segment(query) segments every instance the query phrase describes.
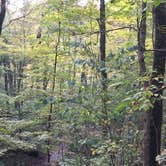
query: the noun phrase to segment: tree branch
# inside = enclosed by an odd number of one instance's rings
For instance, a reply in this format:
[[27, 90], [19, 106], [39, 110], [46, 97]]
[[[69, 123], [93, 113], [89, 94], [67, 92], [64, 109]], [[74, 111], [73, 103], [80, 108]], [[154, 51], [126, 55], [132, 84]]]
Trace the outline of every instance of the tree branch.
[[33, 9], [31, 10], [27, 13], [21, 16], [10, 20], [9, 23], [4, 26], [3, 26], [2, 30], [3, 29], [7, 28], [10, 24], [21, 19], [26, 17], [26, 16], [30, 15]]
[[166, 52], [166, 49], [146, 49], [143, 51], [150, 52], [156, 52], [154, 51], [162, 52]]
[[40, 5], [44, 5], [47, 3], [40, 3], [40, 4], [29, 10], [30, 11], [25, 14], [16, 18], [10, 20], [9, 23], [2, 27], [4, 28], [1, 29], [4, 29], [10, 25], [10, 24], [23, 18], [26, 17], [31, 14], [32, 11], [37, 9]]
[[[132, 30], [137, 31], [137, 28], [136, 28], [132, 26], [123, 26], [125, 27], [121, 27], [112, 29], [106, 30], [106, 34], [107, 33], [114, 31], [126, 29], [134, 29]], [[99, 29], [98, 31], [91, 32], [87, 32], [77, 33], [71, 30], [70, 30], [73, 36], [78, 35], [87, 35], [91, 34], [89, 35], [99, 34], [100, 33]]]

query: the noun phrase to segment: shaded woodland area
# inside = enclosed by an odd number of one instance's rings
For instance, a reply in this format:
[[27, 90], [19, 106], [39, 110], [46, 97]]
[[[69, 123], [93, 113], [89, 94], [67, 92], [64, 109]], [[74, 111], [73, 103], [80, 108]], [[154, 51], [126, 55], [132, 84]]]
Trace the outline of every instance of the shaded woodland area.
[[[166, 123], [165, 68], [166, 46], [166, 0], [160, 0], [78, 0], [22, 0], [15, 2], [11, 0], [0, 0], [0, 7], [0, 166], [126, 166], [166, 166]], [[10, 7], [18, 3], [21, 7]]]

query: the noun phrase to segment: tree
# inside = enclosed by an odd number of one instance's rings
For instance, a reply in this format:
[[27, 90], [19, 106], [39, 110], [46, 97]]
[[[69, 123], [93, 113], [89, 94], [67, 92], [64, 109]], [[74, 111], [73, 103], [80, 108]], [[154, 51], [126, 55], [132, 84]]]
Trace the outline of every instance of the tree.
[[145, 44], [146, 38], [146, 13], [147, 13], [146, 11], [147, 3], [142, 0], [142, 15], [140, 23], [138, 19], [137, 21], [138, 31], [138, 58], [140, 71], [140, 75], [144, 75], [146, 71], [146, 67], [144, 59]]
[[106, 82], [107, 78], [107, 75], [105, 67], [106, 51], [106, 27], [105, 23], [106, 25], [105, 21], [106, 23], [105, 12], [105, 0], [100, 0], [100, 20], [99, 24], [100, 28], [100, 54], [101, 68], [102, 68], [101, 72], [102, 78], [102, 82], [103, 90], [106, 90], [107, 88]]
[[108, 119], [107, 111], [106, 100], [107, 84], [107, 80], [106, 63], [106, 25], [105, 8], [105, 0], [100, 0], [100, 19], [99, 23], [100, 33], [100, 54], [101, 74], [102, 88], [104, 95], [102, 97], [102, 101], [103, 107], [102, 105], [103, 121], [103, 134], [106, 135], [107, 133], [108, 128], [107, 123], [105, 125], [105, 121], [106, 123]]
[[162, 120], [163, 114], [162, 116], [163, 110], [163, 105], [161, 97], [163, 92], [164, 81], [165, 65], [165, 57], [166, 39], [166, 34], [165, 30], [166, 24], [166, 3], [162, 3], [156, 7], [153, 8], [153, 14], [154, 34], [154, 48], [153, 67], [153, 71], [151, 81], [151, 85], [153, 96], [152, 95], [153, 108], [146, 112], [145, 123], [144, 150], [144, 165], [147, 166], [156, 166], [157, 164], [156, 160], [156, 156], [160, 154], [161, 138], [161, 130]]
[[[7, 163], [10, 156], [10, 163], [12, 161], [26, 165], [40, 165], [38, 164], [31, 164], [31, 158], [27, 163], [25, 159], [28, 153], [39, 154], [37, 160], [48, 165], [55, 165], [54, 159], [61, 165], [114, 165], [118, 166], [125, 165], [143, 165], [142, 150], [143, 131], [145, 131], [145, 142], [146, 161], [145, 166], [154, 165], [156, 156], [159, 152], [161, 127], [162, 105], [160, 98], [162, 98], [164, 68], [164, 44], [159, 42], [165, 39], [165, 33], [161, 34], [165, 28], [160, 22], [165, 16], [156, 17], [158, 7], [154, 9], [154, 21], [156, 37], [153, 50], [151, 32], [152, 12], [150, 11], [152, 4], [150, 0], [141, 0], [133, 1], [125, 0], [121, 1], [109, 0], [101, 0], [98, 2], [95, 0], [90, 0], [81, 6], [81, 0], [66, 1], [62, 0], [50, 0], [38, 5], [29, 1], [31, 0], [24, 0], [24, 3], [19, 12], [13, 15], [13, 9], [9, 7], [9, 18], [11, 15], [18, 17], [10, 20], [8, 24], [3, 27], [3, 34], [0, 40], [0, 149], [0, 161], [2, 156], [5, 162], [1, 165], [12, 165]], [[152, 76], [148, 78], [152, 68], [153, 52], [154, 56], [153, 72]], [[143, 118], [145, 114], [147, 119], [143, 129]], [[20, 152], [22, 157], [15, 161]], [[157, 28], [157, 24], [161, 24], [159, 30]], [[154, 0], [155, 3], [159, 3], [159, 0]]]
[[6, 12], [6, 0], [1, 0], [1, 6], [0, 19], [0, 36], [2, 32], [2, 27], [4, 20]]

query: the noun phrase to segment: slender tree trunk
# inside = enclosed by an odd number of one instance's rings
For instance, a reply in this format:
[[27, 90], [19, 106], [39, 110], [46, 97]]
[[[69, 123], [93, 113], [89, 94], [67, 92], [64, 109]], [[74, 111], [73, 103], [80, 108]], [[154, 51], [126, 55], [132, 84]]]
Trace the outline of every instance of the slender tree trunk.
[[[138, 57], [139, 69], [139, 73], [141, 77], [147, 76], [146, 75], [146, 64], [144, 59], [145, 59], [144, 53], [145, 51], [146, 34], [147, 27], [146, 22], [147, 16], [146, 18], [146, 13], [147, 3], [142, 0], [142, 10], [141, 19], [140, 21], [138, 15], [137, 18], [137, 24], [138, 34], [137, 38], [138, 42], [138, 51], [137, 53]], [[149, 82], [147, 81], [143, 81], [143, 86], [145, 91], [148, 86], [149, 86]], [[139, 124], [139, 126], [143, 131], [144, 124], [142, 122], [142, 118]]]
[[9, 67], [10, 63], [9, 65], [9, 60], [8, 56], [4, 56], [4, 64], [5, 70], [4, 79], [5, 85], [5, 89], [7, 96], [9, 93], [9, 86], [8, 73]]
[[103, 90], [107, 90], [107, 75], [105, 67], [106, 51], [106, 25], [105, 21], [106, 23], [105, 12], [105, 0], [100, 0], [100, 19], [99, 23], [100, 29], [100, 54], [101, 70], [102, 82]]
[[[55, 89], [56, 73], [57, 69], [57, 65], [58, 51], [60, 43], [61, 31], [61, 24], [60, 20], [58, 24], [59, 28], [58, 26], [59, 29], [58, 33], [57, 42], [55, 48], [55, 55], [54, 59], [53, 72], [52, 88], [52, 97], [53, 97]], [[53, 104], [54, 106], [53, 101], [51, 101], [50, 106], [50, 108], [48, 118], [48, 132], [50, 132], [51, 127], [52, 123], [51, 125], [52, 118], [53, 106]], [[50, 166], [50, 160], [51, 156], [50, 151], [50, 146], [49, 148], [50, 144], [50, 140], [49, 138], [47, 143], [48, 147], [47, 150], [48, 162], [48, 166]]]
[[106, 63], [106, 26], [105, 9], [105, 0], [100, 0], [100, 18], [99, 22], [100, 32], [100, 59], [101, 71], [102, 87], [103, 91], [102, 100], [102, 110], [103, 116], [102, 120], [103, 126], [103, 136], [106, 136], [108, 132], [108, 121], [107, 108], [106, 104], [107, 100], [106, 93], [107, 95], [107, 80]]
[[144, 59], [145, 44], [146, 38], [146, 11], [147, 3], [142, 0], [142, 15], [140, 23], [138, 22], [140, 21], [137, 21], [138, 33], [138, 58], [140, 73], [140, 75], [144, 76], [146, 72], [146, 65]]
[[[59, 46], [60, 42], [60, 27], [61, 23], [59, 21], [59, 29], [57, 42], [55, 47], [55, 51], [54, 64], [53, 69], [54, 67], [53, 72], [53, 79], [52, 82], [53, 80], [52, 85], [52, 96], [54, 94], [55, 88], [56, 75], [57, 65], [58, 51]], [[48, 120], [48, 129], [50, 129], [51, 125], [52, 115], [51, 115], [53, 111], [53, 102], [51, 101], [49, 113]]]
[[1, 0], [1, 5], [0, 18], [0, 36], [2, 32], [2, 27], [4, 20], [6, 12], [6, 0]]
[[[152, 109], [146, 112], [145, 126], [144, 147], [144, 165], [147, 166], [157, 166], [157, 164], [156, 159], [155, 161], [156, 156], [160, 154], [161, 138], [162, 113], [163, 109], [162, 101], [160, 97], [162, 95], [165, 69], [165, 60], [166, 52], [162, 51], [156, 51], [154, 52], [153, 65], [153, 70], [151, 82], [152, 86], [153, 97], [151, 98], [154, 100]], [[165, 31], [166, 23], [166, 3], [162, 3], [158, 6], [154, 8], [153, 12], [154, 24], [154, 50], [157, 49], [157, 50], [164, 49], [166, 48], [166, 29]]]
[[14, 92], [13, 85], [13, 71], [12, 73], [11, 68], [8, 73], [9, 85], [10, 93], [12, 96]]

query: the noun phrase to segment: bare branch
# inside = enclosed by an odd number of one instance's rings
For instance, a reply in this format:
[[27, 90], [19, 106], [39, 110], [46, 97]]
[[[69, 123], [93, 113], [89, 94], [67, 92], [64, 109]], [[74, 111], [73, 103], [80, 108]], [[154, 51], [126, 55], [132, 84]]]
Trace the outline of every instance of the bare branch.
[[28, 16], [32, 13], [32, 11], [37, 9], [40, 5], [44, 5], [47, 3], [42, 3], [40, 4], [29, 10], [30, 11], [25, 14], [16, 18], [12, 19], [8, 22], [9, 23], [2, 27], [4, 28], [1, 29], [5, 29], [6, 28], [12, 23], [19, 20]]
[[[121, 27], [112, 29], [106, 30], [106, 33], [113, 32], [111, 31], [116, 31], [126, 29], [131, 29], [135, 31], [137, 31], [137, 28], [136, 28], [132, 26], [123, 26], [125, 27]], [[86, 32], [78, 33], [71, 30], [70, 30], [73, 36], [78, 35], [87, 35], [91, 34], [89, 35], [99, 34], [100, 31], [98, 30], [99, 31], [90, 32]]]
[[156, 52], [154, 51], [162, 52], [166, 52], [166, 49], [146, 49], [143, 51], [150, 52]]
[[10, 20], [9, 23], [5, 25], [2, 29], [3, 29], [7, 28], [10, 24], [21, 19], [26, 17], [31, 14], [31, 13], [33, 9], [31, 10], [27, 13], [23, 15], [16, 18]]

